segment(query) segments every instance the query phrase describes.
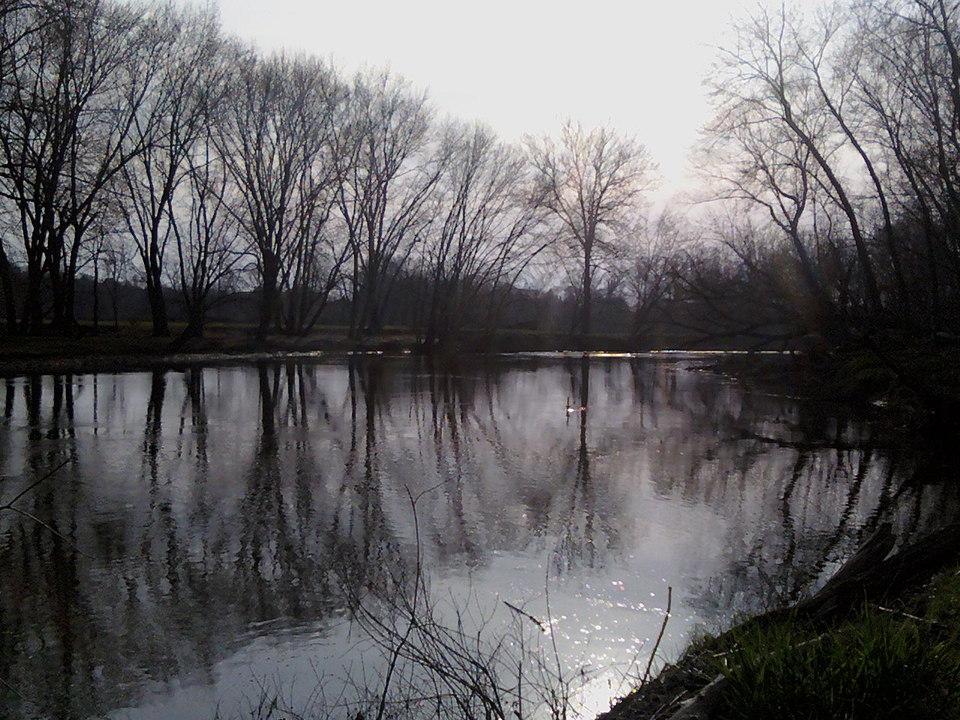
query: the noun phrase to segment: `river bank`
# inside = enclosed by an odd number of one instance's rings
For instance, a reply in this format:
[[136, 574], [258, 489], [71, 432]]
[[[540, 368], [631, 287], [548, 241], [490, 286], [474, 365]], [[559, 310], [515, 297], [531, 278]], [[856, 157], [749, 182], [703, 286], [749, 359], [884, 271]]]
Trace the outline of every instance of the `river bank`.
[[731, 720], [735, 718], [805, 719], [810, 718], [960, 718], [960, 606], [960, 525], [953, 524], [887, 556], [894, 542], [887, 526], [880, 529], [817, 593], [791, 607], [774, 610], [746, 620], [715, 636], [705, 635], [693, 641], [681, 657], [618, 702], [597, 720]]
[[[696, 638], [677, 660], [615, 704], [600, 720], [776, 718], [960, 718], [960, 528], [954, 524], [887, 557], [888, 546], [865, 560], [829, 613], [811, 612], [824, 590], [797, 605], [749, 618], [720, 633]], [[735, 356], [720, 359], [709, 369], [780, 393], [852, 406], [879, 419], [883, 444], [910, 444], [919, 454], [911, 485], [956, 481], [958, 380], [955, 347], [932, 346], [881, 350], [849, 349], [827, 355], [813, 354], [792, 363], [764, 357], [745, 359]]]
[[273, 335], [258, 339], [251, 329], [238, 326], [212, 326], [203, 338], [153, 337], [145, 324], [131, 324], [120, 329], [82, 334], [76, 337], [49, 336], [27, 337], [0, 336], [0, 376], [42, 373], [74, 373], [140, 370], [188, 365], [242, 363], [266, 360], [309, 358], [321, 353], [331, 354], [365, 352], [414, 353], [449, 358], [465, 354], [491, 354], [525, 352], [578, 351], [635, 352], [653, 349], [625, 336], [597, 335], [581, 338], [562, 333], [515, 330], [465, 334], [457, 343], [447, 346], [426, 347], [416, 335], [405, 328], [387, 329], [359, 340], [350, 338], [346, 328], [325, 328], [305, 336]]

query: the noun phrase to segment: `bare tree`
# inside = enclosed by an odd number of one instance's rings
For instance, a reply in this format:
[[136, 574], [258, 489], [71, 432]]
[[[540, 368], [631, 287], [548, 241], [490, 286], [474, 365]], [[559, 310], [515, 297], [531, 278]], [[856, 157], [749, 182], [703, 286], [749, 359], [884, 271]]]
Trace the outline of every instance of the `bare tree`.
[[603, 127], [587, 132], [579, 123], [567, 122], [562, 129], [559, 141], [548, 138], [526, 138], [527, 153], [535, 174], [534, 203], [550, 212], [561, 227], [558, 249], [561, 258], [576, 258], [580, 267], [579, 290], [581, 295], [579, 329], [586, 336], [591, 332], [592, 296], [598, 262], [615, 247], [628, 221], [637, 210], [644, 191], [650, 188], [655, 167], [643, 146], [631, 139], [618, 137], [612, 130]]
[[240, 225], [228, 206], [229, 180], [223, 161], [215, 152], [212, 140], [213, 130], [208, 126], [186, 159], [187, 173], [185, 180], [168, 199], [168, 212], [177, 255], [175, 269], [168, 268], [167, 277], [169, 284], [178, 288], [187, 316], [187, 325], [183, 333], [184, 338], [202, 337], [208, 312], [216, 302], [225, 300], [238, 284], [239, 266], [243, 257], [240, 239]]
[[220, 99], [226, 65], [217, 58], [221, 44], [217, 19], [212, 12], [186, 10], [170, 5], [161, 5], [144, 17], [139, 50], [143, 57], [144, 71], [152, 76], [140, 112], [134, 117], [130, 140], [143, 148], [125, 167], [117, 183], [119, 204], [129, 234], [135, 242], [142, 264], [155, 337], [169, 335], [166, 304], [163, 290], [165, 250], [173, 230], [169, 210], [171, 201], [186, 173], [187, 158], [210, 119], [209, 109]]
[[633, 304], [633, 317], [631, 333], [635, 338], [641, 338], [652, 329], [658, 310], [664, 301], [670, 297], [675, 280], [675, 258], [681, 255], [686, 246], [695, 241], [693, 228], [687, 225], [677, 211], [668, 208], [661, 211], [653, 221], [649, 231], [645, 232], [642, 239], [634, 244], [627, 253], [625, 273], [629, 296]]
[[[840, 174], [838, 156], [845, 140], [829, 102], [825, 103], [823, 84], [818, 85], [819, 65], [814, 62], [817, 73], [811, 74], [811, 53], [795, 19], [784, 8], [774, 13], [760, 7], [741, 27], [736, 45], [723, 51], [720, 70], [711, 81], [718, 104], [718, 118], [711, 129], [715, 135], [733, 137], [755, 165], [751, 170], [776, 198], [776, 212], [785, 222], [777, 221], [793, 242], [812, 288], [818, 294], [823, 295], [819, 279], [815, 277], [810, 259], [802, 254], [798, 233], [814, 192], [819, 190], [828, 195], [845, 216], [855, 247], [869, 309], [876, 314], [881, 310], [881, 298], [875, 270], [849, 180]], [[794, 178], [788, 186], [783, 185], [778, 176], [788, 171]], [[746, 187], [737, 181], [741, 192]]]
[[[26, 58], [17, 49], [25, 44], [25, 39], [39, 30], [41, 26], [32, 13], [27, 12], [27, 3], [23, 0], [3, 0], [0, 4], [0, 93], [6, 94], [6, 85], [12, 70], [19, 68]], [[13, 274], [13, 267], [8, 250], [8, 231], [16, 232], [16, 226], [8, 228], [5, 224], [0, 235], [0, 293], [3, 297], [3, 313], [6, 323], [6, 331], [11, 334], [17, 333], [17, 313]]]
[[336, 175], [331, 154], [333, 120], [344, 94], [333, 69], [315, 59], [279, 56], [263, 59], [247, 54], [237, 58], [223, 129], [216, 144], [234, 183], [235, 215], [249, 241], [257, 266], [261, 294], [259, 332], [262, 338], [276, 325], [285, 284], [296, 270], [290, 269], [304, 258], [303, 243], [314, 243], [324, 231], [334, 199]]
[[739, 28], [737, 43], [724, 51], [712, 82], [718, 114], [710, 129], [715, 173], [723, 176], [723, 196], [744, 199], [766, 209], [793, 246], [808, 287], [840, 321], [836, 327], [858, 327], [858, 334], [882, 325], [914, 330], [918, 322], [931, 332], [953, 323], [954, 290], [960, 282], [960, 245], [953, 230], [960, 221], [960, 177], [955, 159], [960, 156], [960, 54], [957, 50], [960, 6], [937, 0], [885, 0], [879, 3], [838, 3], [809, 19], [787, 11], [758, 8]]
[[347, 116], [338, 124], [336, 139], [338, 190], [337, 203], [351, 252], [351, 335], [355, 337], [380, 328], [393, 283], [430, 221], [428, 200], [434, 187], [441, 178], [445, 163], [442, 153], [427, 153], [431, 116], [425, 95], [414, 92], [407, 82], [385, 71], [358, 75], [354, 80]]
[[0, 195], [13, 207], [26, 265], [27, 284], [21, 320], [24, 330], [38, 332], [45, 317], [42, 293], [45, 279], [50, 287], [54, 325], [67, 330], [73, 323], [74, 288], [85, 234], [103, 210], [104, 188], [140, 148], [128, 143], [129, 131], [144, 95], [144, 81], [136, 56], [140, 15], [132, 7], [93, 0], [29, 5], [24, 23], [36, 25], [37, 31], [21, 35], [12, 49], [23, 61], [6, 68], [0, 101]]
[[960, 6], [937, 0], [888, 0], [876, 3], [854, 3], [849, 44], [858, 61], [851, 65], [857, 113], [879, 151], [887, 174], [884, 178], [901, 219], [888, 238], [902, 246], [905, 281], [915, 302], [926, 301], [919, 316], [933, 332], [948, 324], [955, 330], [956, 311], [949, 308], [960, 278], [960, 248], [955, 229], [960, 221], [960, 175], [956, 160], [960, 155], [960, 55], [957, 48], [960, 35]]
[[[769, 115], [762, 104], [742, 100], [740, 96], [725, 98], [717, 117], [709, 128], [709, 145], [703, 162], [722, 199], [747, 204], [744, 212], [750, 213], [749, 204], [761, 209], [789, 241], [794, 251], [810, 295], [821, 307], [813, 314], [821, 320], [837, 311], [816, 258], [815, 249], [810, 246], [806, 231], [817, 188], [817, 169], [807, 145], [780, 124], [768, 121]], [[735, 251], [745, 263], [751, 257], [735, 246]]]
[[526, 202], [526, 161], [518, 152], [496, 140], [491, 131], [481, 126], [450, 125], [446, 128], [442, 142], [447, 147], [440, 151], [448, 157], [448, 167], [437, 188], [438, 209], [421, 257], [426, 290], [425, 315], [425, 342], [428, 347], [448, 340], [468, 322], [481, 323], [488, 319], [485, 314], [495, 311], [500, 292], [513, 287], [522, 272], [544, 247], [531, 233], [541, 218], [540, 210]]

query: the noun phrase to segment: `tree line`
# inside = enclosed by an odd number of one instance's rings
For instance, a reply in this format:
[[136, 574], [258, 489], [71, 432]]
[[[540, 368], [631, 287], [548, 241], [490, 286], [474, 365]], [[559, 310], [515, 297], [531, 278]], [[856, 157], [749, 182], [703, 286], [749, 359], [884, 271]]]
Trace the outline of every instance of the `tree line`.
[[77, 331], [77, 284], [116, 282], [135, 282], [144, 289], [155, 335], [169, 335], [171, 298], [187, 321], [186, 335], [200, 335], [213, 307], [241, 291], [256, 299], [258, 333], [306, 334], [334, 313], [357, 339], [392, 322], [414, 326], [427, 344], [443, 343], [467, 327], [494, 328], [518, 319], [506, 306], [531, 303], [529, 327], [548, 323], [586, 337], [599, 326], [656, 344], [675, 342], [791, 344], [808, 334], [839, 342], [887, 333], [927, 337], [960, 335], [960, 56], [956, 5], [943, 0], [838, 0], [806, 14], [763, 5], [736, 22], [736, 39], [720, 50], [708, 82], [716, 109], [695, 153], [701, 179], [696, 203], [645, 214], [645, 199], [657, 169], [643, 145], [608, 128], [587, 129], [568, 121], [556, 136], [527, 137], [517, 146], [503, 142], [486, 126], [439, 118], [425, 94], [392, 72], [372, 70], [351, 74], [310, 55], [264, 54], [222, 32], [215, 12], [172, 4], [140, 4], [115, 0], [0, 0], [0, 286], [3, 326], [10, 335]]
[[148, 296], [154, 335], [169, 335], [168, 289], [175, 288], [188, 321], [187, 334], [200, 334], [211, 305], [236, 291], [253, 291], [258, 295], [258, 333], [308, 333], [331, 299], [348, 300], [351, 336], [380, 330], [399, 281], [416, 294], [415, 317], [429, 341], [440, 341], [467, 323], [491, 323], [509, 290], [538, 276], [535, 261], [548, 251], [579, 268], [583, 332], [589, 332], [591, 296], [601, 244], [623, 240], [622, 226], [654, 170], [643, 146], [603, 129], [591, 131], [569, 122], [559, 140], [529, 139], [526, 149], [505, 144], [483, 125], [439, 120], [424, 94], [390, 71], [364, 71], [348, 77], [332, 64], [307, 55], [263, 54], [221, 32], [215, 12], [171, 4], [140, 4], [106, 0], [5, 0], [0, 7], [0, 282], [6, 331], [32, 335], [47, 327], [68, 333], [76, 327], [77, 277], [136, 279]]
[[945, 0], [848, 0], [826, 4], [804, 15], [787, 7], [760, 7], [738, 24], [735, 41], [721, 50], [710, 83], [717, 110], [700, 147], [700, 162], [714, 198], [724, 201], [713, 217], [713, 236], [722, 255], [710, 261], [728, 265], [724, 274], [699, 267], [690, 274], [692, 284], [705, 298], [767, 298], [752, 315], [757, 327], [771, 318], [787, 318], [792, 328], [840, 339], [868, 340], [880, 333], [902, 337], [955, 336], [960, 330], [960, 65], [958, 22], [959, 4]]

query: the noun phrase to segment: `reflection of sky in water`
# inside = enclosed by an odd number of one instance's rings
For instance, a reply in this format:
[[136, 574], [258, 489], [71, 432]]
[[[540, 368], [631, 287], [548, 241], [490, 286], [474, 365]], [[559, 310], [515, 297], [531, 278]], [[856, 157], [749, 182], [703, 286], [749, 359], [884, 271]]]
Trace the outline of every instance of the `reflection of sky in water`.
[[26, 499], [24, 507], [59, 528], [83, 554], [73, 553], [19, 518], [0, 515], [0, 605], [10, 629], [0, 645], [9, 683], [34, 693], [22, 712], [110, 713], [132, 718], [208, 718], [255, 701], [263, 684], [278, 689], [294, 709], [316, 702], [317, 676], [328, 699], [339, 697], [345, 674], [374, 673], [375, 656], [341, 612], [345, 601], [330, 573], [346, 569], [360, 583], [383, 583], [384, 572], [409, 565], [416, 556], [417, 529], [434, 593], [497, 608], [496, 618], [512, 618], [503, 600], [545, 620], [548, 607], [563, 663], [586, 683], [581, 696], [589, 714], [629, 689], [629, 679], [643, 673], [672, 586], [673, 610], [661, 652], [675, 658], [693, 628], [795, 593], [827, 571], [856, 545], [862, 527], [886, 516], [905, 529], [921, 528], [944, 501], [940, 488], [896, 494], [909, 468], [878, 452], [860, 449], [871, 430], [671, 363], [612, 358], [594, 360], [530, 359], [487, 364], [463, 362], [454, 374], [431, 373], [422, 362], [409, 358], [281, 367], [215, 369], [8, 381], [0, 430], [0, 474], [20, 484], [65, 461], [67, 465]]

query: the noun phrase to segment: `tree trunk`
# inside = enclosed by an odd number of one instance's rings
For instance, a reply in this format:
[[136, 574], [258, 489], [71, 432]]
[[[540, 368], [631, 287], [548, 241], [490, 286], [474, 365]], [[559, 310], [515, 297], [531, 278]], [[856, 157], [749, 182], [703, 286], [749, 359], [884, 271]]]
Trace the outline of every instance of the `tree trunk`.
[[0, 291], [2, 291], [4, 300], [3, 304], [6, 321], [6, 331], [8, 335], [13, 335], [17, 333], [16, 303], [15, 305], [12, 271], [12, 267], [1, 244], [0, 247]]
[[26, 294], [23, 299], [23, 310], [21, 316], [21, 325], [25, 334], [32, 335], [38, 335], [42, 329], [43, 319], [42, 286], [42, 264], [39, 257], [34, 253], [28, 257]]
[[188, 322], [181, 336], [186, 339], [197, 338], [202, 338], [204, 333], [205, 318], [202, 307], [190, 307], [188, 310]]
[[584, 263], [582, 277], [582, 301], [580, 325], [580, 329], [582, 334], [585, 338], [590, 335], [592, 328], [592, 240], [588, 240], [584, 248]]
[[279, 263], [275, 255], [270, 252], [264, 252], [263, 265], [262, 290], [259, 319], [258, 336], [261, 340], [266, 338], [273, 326], [277, 306], [278, 294]]
[[152, 270], [148, 276], [147, 289], [148, 301], [150, 309], [153, 329], [152, 334], [155, 337], [169, 337], [170, 334], [163, 288], [158, 276]]

